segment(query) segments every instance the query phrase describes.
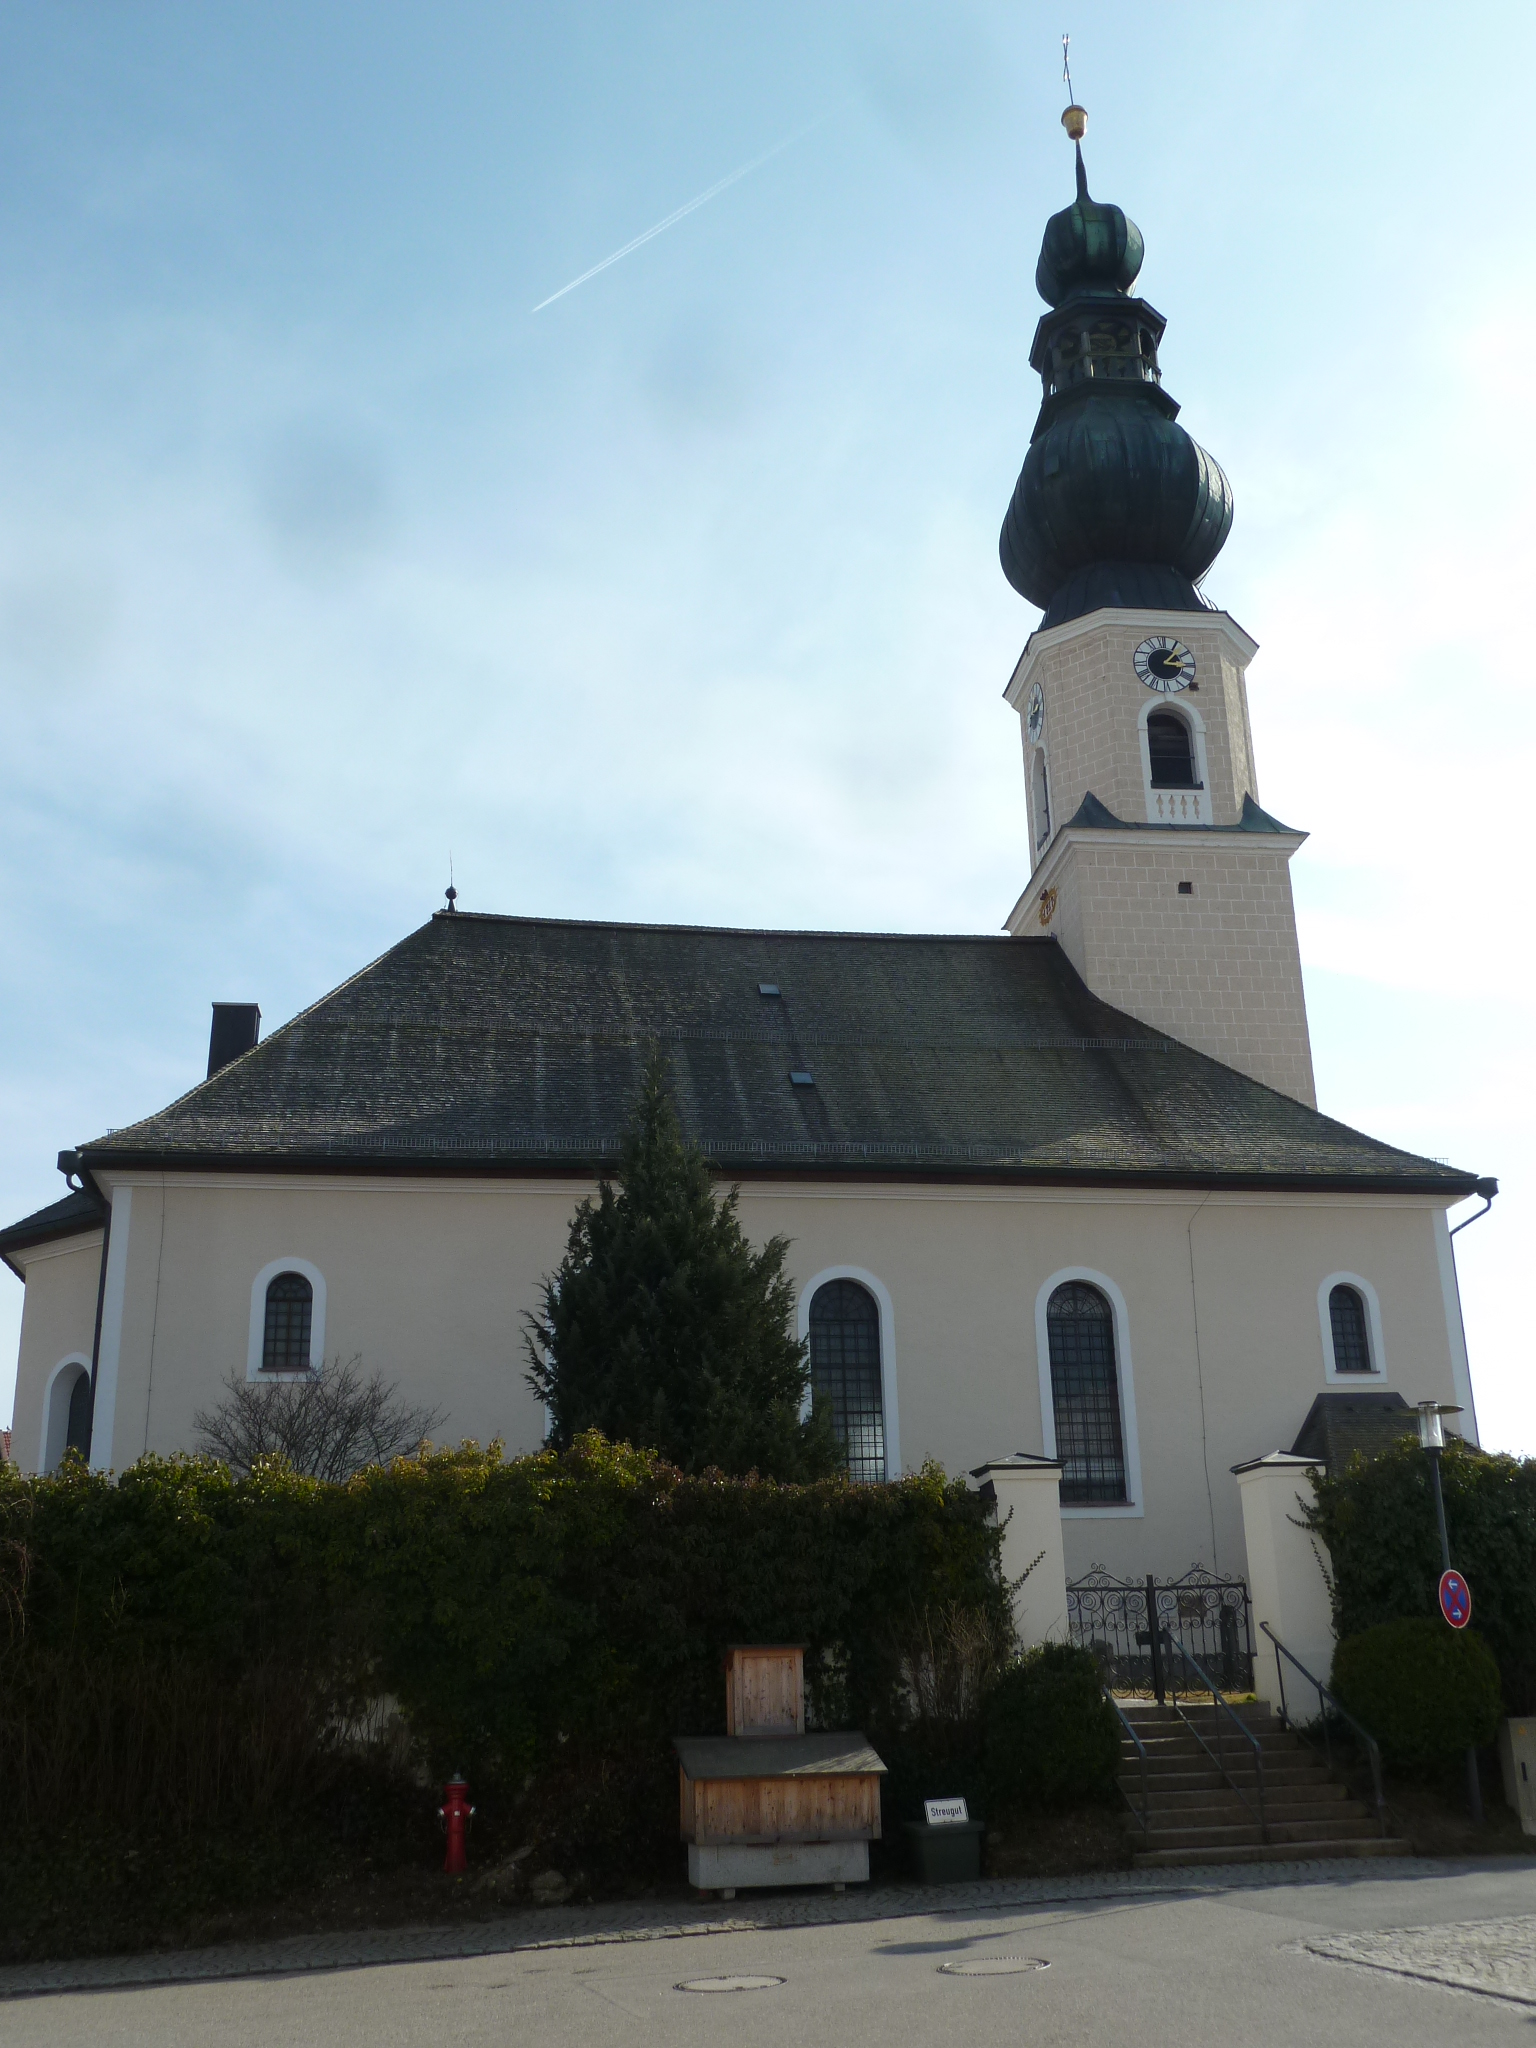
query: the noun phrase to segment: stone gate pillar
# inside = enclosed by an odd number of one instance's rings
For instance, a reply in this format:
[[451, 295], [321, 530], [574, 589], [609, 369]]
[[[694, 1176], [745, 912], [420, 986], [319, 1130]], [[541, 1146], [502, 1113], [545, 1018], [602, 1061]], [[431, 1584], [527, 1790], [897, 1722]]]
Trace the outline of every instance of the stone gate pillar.
[[1059, 1494], [1061, 1466], [1058, 1461], [1021, 1452], [974, 1469], [972, 1475], [1003, 1531], [1002, 1568], [1006, 1582], [1022, 1581], [1013, 1592], [1014, 1620], [1019, 1642], [1025, 1649], [1046, 1641], [1069, 1640], [1064, 1555]]
[[[1301, 1506], [1312, 1504], [1315, 1461], [1278, 1451], [1234, 1467], [1242, 1504], [1255, 1644], [1255, 1690], [1262, 1699], [1278, 1706], [1277, 1660], [1273, 1644], [1259, 1626], [1264, 1621], [1295, 1656], [1326, 1685], [1330, 1677], [1334, 1642], [1332, 1613], [1321, 1545], [1301, 1523]], [[1287, 1665], [1286, 1694], [1294, 1716], [1311, 1721], [1318, 1709], [1317, 1694]]]

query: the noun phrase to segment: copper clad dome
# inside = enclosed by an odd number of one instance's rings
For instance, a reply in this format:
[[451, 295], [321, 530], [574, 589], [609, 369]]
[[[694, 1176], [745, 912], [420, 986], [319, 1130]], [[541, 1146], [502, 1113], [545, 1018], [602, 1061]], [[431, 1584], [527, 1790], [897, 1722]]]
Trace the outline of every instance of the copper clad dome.
[[1119, 208], [1092, 200], [1078, 150], [1078, 198], [1047, 225], [1036, 275], [1037, 287], [1053, 309], [1039, 323], [1030, 362], [1041, 374], [1045, 398], [1000, 536], [1000, 556], [1007, 580], [1055, 625], [1103, 606], [1204, 610], [1196, 585], [1227, 539], [1233, 515], [1232, 493], [1222, 469], [1177, 422], [1178, 405], [1162, 390], [1157, 350], [1166, 322], [1147, 302], [1129, 296], [1144, 254], [1141, 233]]

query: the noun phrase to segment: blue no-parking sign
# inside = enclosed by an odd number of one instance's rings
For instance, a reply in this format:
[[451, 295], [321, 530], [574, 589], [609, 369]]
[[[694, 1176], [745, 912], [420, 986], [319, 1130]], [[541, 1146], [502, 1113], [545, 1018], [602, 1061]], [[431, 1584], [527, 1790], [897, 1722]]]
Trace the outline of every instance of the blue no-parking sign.
[[1453, 1569], [1447, 1569], [1440, 1577], [1438, 1591], [1439, 1604], [1444, 1618], [1453, 1629], [1463, 1629], [1471, 1622], [1472, 1600], [1470, 1588], [1463, 1576]]

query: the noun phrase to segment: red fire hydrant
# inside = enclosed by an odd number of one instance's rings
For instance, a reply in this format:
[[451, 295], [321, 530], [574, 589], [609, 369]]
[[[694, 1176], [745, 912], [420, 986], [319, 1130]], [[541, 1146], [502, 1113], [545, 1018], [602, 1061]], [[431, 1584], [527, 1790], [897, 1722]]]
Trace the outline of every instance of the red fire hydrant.
[[440, 1821], [447, 1838], [447, 1847], [444, 1868], [446, 1874], [454, 1875], [463, 1874], [466, 1869], [466, 1842], [470, 1824], [476, 1810], [467, 1800], [468, 1784], [462, 1774], [456, 1774], [445, 1784], [444, 1803], [439, 1810]]

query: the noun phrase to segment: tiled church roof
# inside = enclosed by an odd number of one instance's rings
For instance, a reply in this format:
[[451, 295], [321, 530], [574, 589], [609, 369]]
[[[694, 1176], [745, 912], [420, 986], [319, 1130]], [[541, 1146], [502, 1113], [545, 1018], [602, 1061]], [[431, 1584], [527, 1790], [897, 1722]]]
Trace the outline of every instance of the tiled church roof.
[[725, 1173], [1201, 1185], [1332, 1186], [1466, 1194], [1474, 1177], [1382, 1145], [1165, 1037], [1092, 996], [1053, 940], [744, 931], [439, 913], [381, 959], [162, 1112], [83, 1147], [84, 1164], [468, 1172], [569, 1171], [611, 1159], [629, 1117], [648, 1045], [661, 1043], [684, 1127]]
[[1355, 1452], [1370, 1459], [1405, 1436], [1417, 1433], [1417, 1415], [1399, 1393], [1362, 1389], [1321, 1393], [1315, 1398], [1292, 1447], [1292, 1455], [1321, 1459], [1332, 1476], [1342, 1472]]
[[69, 1194], [37, 1211], [0, 1232], [0, 1257], [9, 1261], [9, 1253], [69, 1236], [80, 1235], [103, 1226], [107, 1205], [95, 1192], [73, 1189]]

